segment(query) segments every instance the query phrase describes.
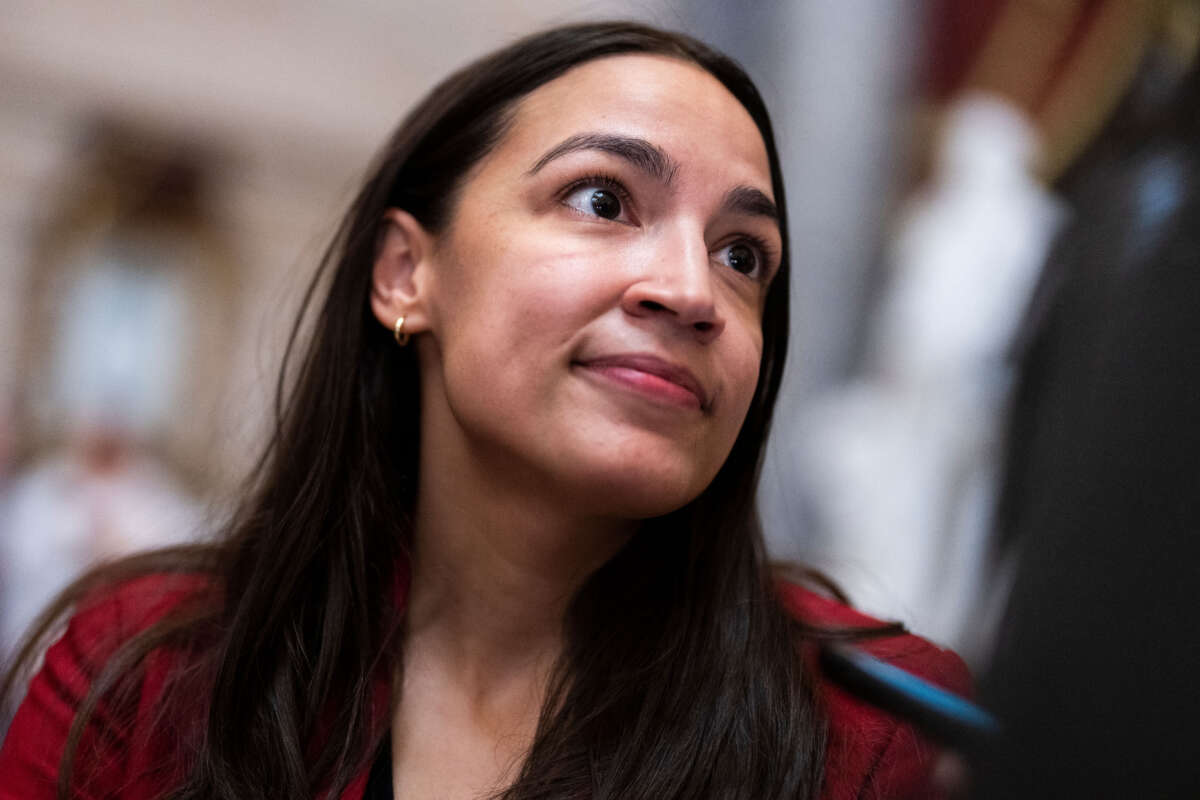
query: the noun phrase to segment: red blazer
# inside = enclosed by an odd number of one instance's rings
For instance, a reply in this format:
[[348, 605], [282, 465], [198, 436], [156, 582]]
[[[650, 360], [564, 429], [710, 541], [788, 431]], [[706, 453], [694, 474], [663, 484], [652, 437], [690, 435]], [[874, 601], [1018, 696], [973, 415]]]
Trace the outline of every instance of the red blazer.
[[[131, 582], [81, 607], [63, 635], [47, 652], [43, 666], [33, 680], [0, 749], [0, 800], [48, 800], [54, 797], [59, 763], [73, 716], [101, 666], [118, 645], [172, 609], [195, 584], [195, 578], [151, 576]], [[829, 724], [823, 800], [928, 798], [935, 795], [928, 782], [936, 750], [909, 726], [821, 681], [819, 687]], [[82, 756], [75, 772], [90, 775], [86, 791], [72, 797], [153, 800], [181, 778], [170, 770], [179, 742], [160, 735], [139, 737], [139, 729], [149, 730], [173, 658], [169, 652], [154, 652], [147, 661], [133, 731], [115, 728], [102, 704], [79, 749]], [[960, 694], [969, 690], [969, 677], [963, 662], [954, 654], [908, 634], [865, 642], [864, 650]], [[812, 624], [831, 626], [878, 625], [877, 621], [798, 586], [786, 584], [780, 588], [785, 605], [794, 616]], [[343, 794], [342, 800], [360, 800], [369, 775], [366, 769]]]

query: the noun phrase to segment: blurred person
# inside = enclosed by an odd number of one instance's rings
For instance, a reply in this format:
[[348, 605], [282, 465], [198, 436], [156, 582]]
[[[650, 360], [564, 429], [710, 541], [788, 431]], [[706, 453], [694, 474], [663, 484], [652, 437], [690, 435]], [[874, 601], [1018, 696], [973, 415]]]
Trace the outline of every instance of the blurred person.
[[[21, 634], [45, 605], [89, 564], [149, 548], [179, 543], [198, 533], [201, 521], [199, 505], [156, 446], [183, 391], [183, 376], [193, 348], [187, 281], [179, 262], [188, 260], [189, 251], [157, 225], [175, 198], [160, 166], [150, 169], [153, 191], [126, 190], [134, 200], [113, 201], [119, 193], [82, 158], [78, 178], [70, 183], [70, 199], [52, 217], [41, 237], [53, 241], [57, 256], [34, 260], [45, 295], [53, 295], [49, 319], [40, 320], [49, 343], [26, 387], [22, 464], [0, 497], [0, 660], [7, 660]], [[86, 210], [108, 221], [100, 226], [82, 224], [81, 198], [99, 194], [114, 207]], [[52, 437], [33, 432], [39, 427], [56, 431]], [[155, 209], [150, 213], [133, 208], [140, 202]], [[44, 299], [34, 290], [32, 307]]]
[[77, 147], [51, 188], [39, 223], [31, 231], [26, 285], [20, 300], [23, 316], [13, 349], [21, 375], [13, 410], [19, 434], [14, 446], [20, 463], [31, 464], [95, 427], [120, 431], [144, 453], [151, 452], [195, 491], [212, 491], [231, 465], [210, 463], [215, 457], [213, 419], [226, 383], [241, 271], [211, 188], [227, 165], [214, 147], [106, 115], [89, 120], [79, 131]]
[[1004, 745], [975, 775], [976, 797], [1193, 798], [1200, 795], [1195, 726], [1200, 714], [1200, 624], [1195, 612], [1195, 587], [1200, 576], [1200, 253], [1200, 68], [1194, 60], [1188, 72], [1162, 47], [1151, 50], [1129, 94], [1104, 131], [1060, 184], [1076, 214], [1054, 247], [1018, 338], [1021, 368], [1008, 439], [1010, 444], [997, 523], [1000, 550], [1019, 553], [1019, 563], [983, 697], [1004, 719], [1008, 732]]
[[351, 207], [308, 294], [323, 292], [310, 342], [297, 367], [256, 481], [219, 542], [148, 553], [91, 572], [60, 597], [29, 647], [74, 607], [66, 633], [48, 652], [0, 752], [0, 797], [444, 797], [771, 798], [926, 797], [933, 750], [910, 727], [837, 691], [815, 672], [814, 645], [824, 637], [860, 638], [873, 654], [959, 691], [966, 687], [965, 669], [955, 655], [777, 576], [767, 565], [753, 506], [758, 469], [787, 346], [788, 256], [783, 185], [767, 111], [749, 78], [734, 63], [691, 38], [626, 23], [597, 23], [538, 34], [473, 63], [435, 88], [400, 124]]

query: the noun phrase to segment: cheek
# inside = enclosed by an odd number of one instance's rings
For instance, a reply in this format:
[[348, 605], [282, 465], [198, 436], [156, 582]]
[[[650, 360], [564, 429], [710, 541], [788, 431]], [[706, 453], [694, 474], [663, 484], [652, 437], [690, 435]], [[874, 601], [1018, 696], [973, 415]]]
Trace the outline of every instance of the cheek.
[[504, 241], [490, 236], [491, 246], [462, 248], [444, 261], [436, 292], [434, 333], [450, 398], [466, 402], [468, 394], [497, 408], [529, 406], [532, 398], [549, 399], [555, 378], [568, 366], [577, 335], [614, 302], [598, 277], [604, 274], [592, 252], [555, 247], [536, 237]]
[[526, 224], [508, 226], [509, 235], [485, 231], [456, 249], [440, 265], [435, 297], [439, 334], [450, 337], [466, 334], [488, 338], [495, 347], [512, 347], [536, 341], [560, 340], [568, 336], [584, 322], [600, 315], [619, 298], [616, 281], [607, 281], [606, 276], [613, 275], [618, 262], [616, 254], [596, 247], [595, 242], [583, 242]]
[[736, 427], [739, 431], [754, 395], [759, 375], [762, 353], [762, 337], [760, 324], [755, 317], [753, 320], [748, 319], [742, 329], [744, 333], [731, 343], [731, 355], [728, 360], [728, 373], [731, 377], [730, 388], [730, 416], [736, 418]]

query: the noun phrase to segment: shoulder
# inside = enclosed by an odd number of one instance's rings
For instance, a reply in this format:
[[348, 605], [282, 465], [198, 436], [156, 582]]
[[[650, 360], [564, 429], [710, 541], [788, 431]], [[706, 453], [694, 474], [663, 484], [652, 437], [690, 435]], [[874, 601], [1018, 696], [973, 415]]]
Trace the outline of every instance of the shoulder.
[[206, 576], [192, 573], [152, 573], [125, 580], [86, 592], [78, 602], [60, 643], [66, 641], [76, 645], [80, 652], [92, 657], [107, 658], [125, 642], [159, 622], [191, 600], [207, 593], [213, 586], [212, 580]]
[[[969, 694], [971, 686], [970, 674], [961, 658], [951, 650], [940, 647], [919, 636], [906, 632], [895, 635], [866, 639], [858, 646], [877, 657], [959, 694]], [[786, 609], [797, 620], [814, 626], [833, 628], [872, 628], [881, 626], [885, 623], [837, 601], [795, 584], [781, 583], [780, 595]]]
[[[53, 797], [61, 758], [74, 720], [104, 668], [122, 646], [204, 592], [212, 582], [198, 575], [150, 574], [86, 593], [80, 600], [59, 638], [49, 647], [20, 704], [0, 748], [0, 800]], [[145, 756], [138, 747], [134, 730], [142, 720], [151, 718], [171, 664], [170, 654], [159, 650], [145, 661], [138, 675], [140, 689], [120, 710], [101, 699], [79, 745], [79, 760], [102, 795], [107, 796], [103, 787], [127, 786], [131, 766]], [[133, 719], [133, 727], [121, 720]]]
[[[928, 782], [938, 750], [910, 725], [852, 696], [828, 681], [818, 672], [818, 692], [828, 720], [825, 790], [822, 797], [828, 800], [847, 798], [922, 798], [934, 796]], [[970, 675], [963, 661], [954, 653], [910, 633], [862, 640], [860, 647], [874, 656], [958, 694], [968, 695], [971, 687]], [[781, 583], [779, 591], [784, 606], [796, 620], [815, 627], [840, 628], [877, 628], [883, 623], [852, 608], [792, 583]]]

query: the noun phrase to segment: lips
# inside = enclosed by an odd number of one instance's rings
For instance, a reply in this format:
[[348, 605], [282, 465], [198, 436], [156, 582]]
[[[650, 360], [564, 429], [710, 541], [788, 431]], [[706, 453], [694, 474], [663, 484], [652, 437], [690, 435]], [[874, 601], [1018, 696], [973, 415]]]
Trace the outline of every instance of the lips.
[[691, 405], [707, 412], [709, 406], [709, 397], [702, 384], [691, 371], [684, 367], [650, 354], [617, 354], [582, 360], [575, 362], [580, 366], [613, 379], [643, 393], [680, 405]]

